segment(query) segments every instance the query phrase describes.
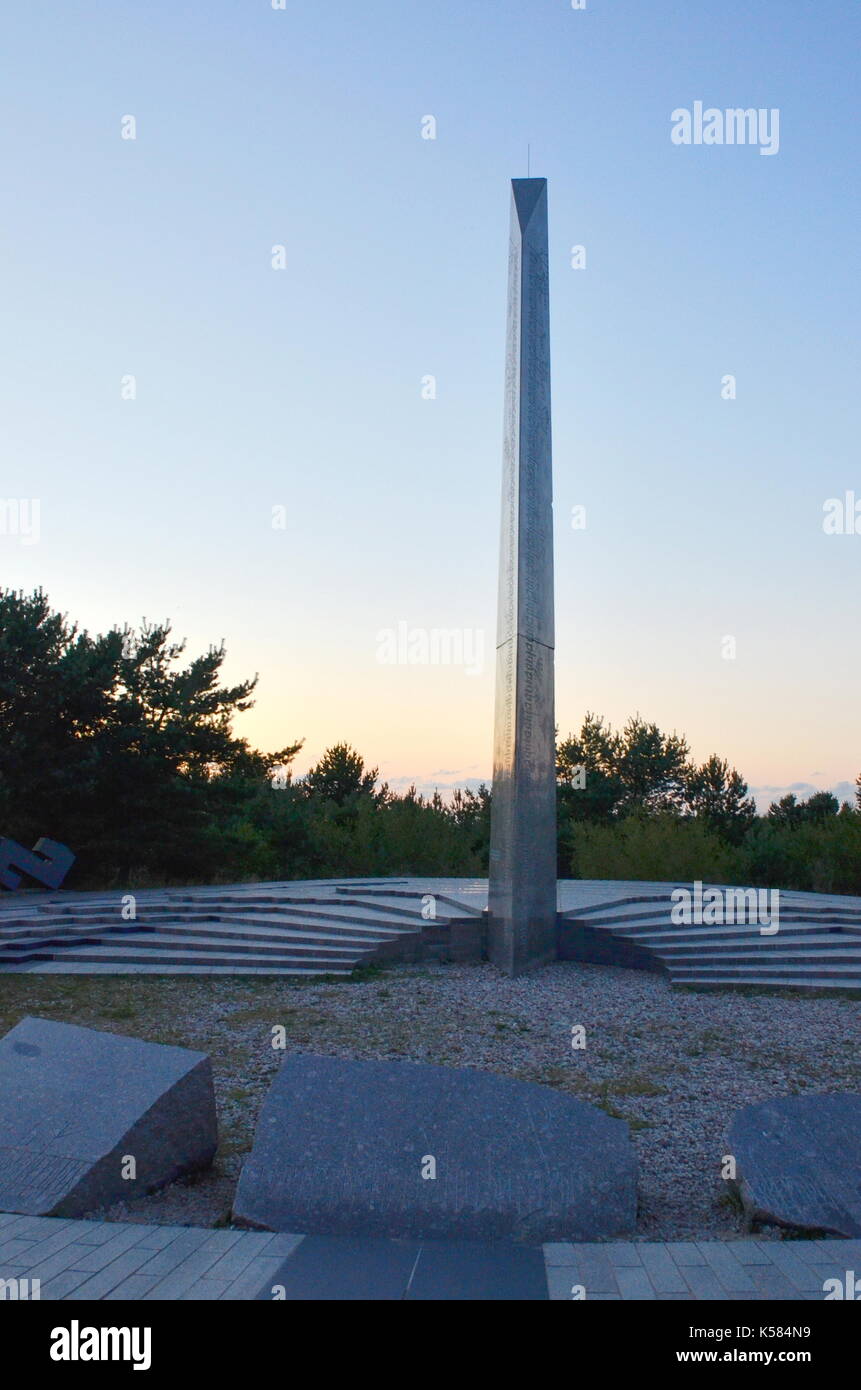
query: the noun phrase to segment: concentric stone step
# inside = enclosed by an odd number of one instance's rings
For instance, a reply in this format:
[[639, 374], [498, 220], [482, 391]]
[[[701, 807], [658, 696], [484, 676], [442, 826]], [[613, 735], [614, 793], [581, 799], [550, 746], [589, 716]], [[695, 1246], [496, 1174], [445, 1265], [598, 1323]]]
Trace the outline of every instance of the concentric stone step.
[[94, 962], [115, 965], [186, 966], [195, 967], [205, 974], [210, 967], [239, 965], [250, 971], [260, 965], [291, 974], [349, 974], [354, 967], [356, 961], [330, 961], [275, 953], [260, 955], [224, 952], [201, 954], [172, 944], [165, 949], [149, 945], [136, 948], [130, 947], [95, 946], [88, 948], [71, 947], [56, 958], [63, 964]]
[[805, 974], [795, 971], [772, 976], [753, 971], [746, 972], [742, 975], [735, 975], [722, 972], [711, 975], [701, 972], [692, 972], [690, 979], [684, 974], [674, 975], [672, 983], [679, 988], [692, 988], [698, 990], [753, 988], [767, 990], [789, 990], [861, 994], [861, 971], [856, 970], [854, 975], [839, 979], [831, 975], [822, 975], [812, 970]]
[[567, 910], [560, 918], [566, 957], [638, 966], [649, 965], [666, 973], [674, 985], [701, 988], [736, 988], [742, 985], [783, 988], [856, 990], [861, 987], [861, 910], [852, 900], [844, 906], [829, 900], [818, 903], [809, 895], [780, 895], [777, 931], [768, 930], [774, 922], [710, 924], [673, 923], [671, 888], [661, 894], [625, 894], [616, 899]]
[[[221, 973], [305, 975], [342, 974], [378, 958], [415, 959], [423, 951], [447, 951], [456, 931], [471, 952], [481, 947], [482, 886], [474, 880], [313, 881], [135, 892], [135, 921], [123, 921], [124, 893], [52, 894], [0, 899], [0, 972], [91, 973]], [[842, 991], [861, 989], [861, 902], [806, 894], [780, 894], [778, 932], [764, 934], [756, 924], [674, 924], [672, 917], [672, 886], [620, 885], [560, 884], [563, 902], [584, 901], [560, 914], [560, 952], [564, 958], [661, 970], [675, 986], [690, 988], [791, 988]], [[435, 916], [426, 922], [421, 913], [429, 895], [434, 901]]]
[[134, 895], [135, 920], [124, 921], [123, 908], [129, 907], [127, 894], [118, 893], [49, 899], [21, 906], [0, 901], [0, 971], [90, 972], [275, 973], [294, 975], [348, 974], [361, 963], [410, 948], [410, 942], [421, 930], [420, 897], [410, 893], [414, 906], [371, 899], [367, 887], [360, 902], [336, 896], [335, 885], [328, 895], [318, 886], [298, 892], [288, 886], [268, 885], [258, 889], [142, 891]]

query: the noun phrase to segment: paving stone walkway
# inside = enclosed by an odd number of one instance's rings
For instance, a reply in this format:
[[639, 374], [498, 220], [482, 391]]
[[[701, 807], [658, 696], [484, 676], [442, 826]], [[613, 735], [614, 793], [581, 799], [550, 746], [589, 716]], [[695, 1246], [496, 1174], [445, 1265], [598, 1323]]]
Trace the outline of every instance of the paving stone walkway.
[[543, 1246], [550, 1299], [571, 1299], [577, 1286], [585, 1287], [587, 1298], [606, 1300], [824, 1300], [826, 1280], [837, 1278], [844, 1286], [848, 1273], [856, 1270], [861, 1277], [861, 1239], [798, 1240], [776, 1241], [747, 1238], [734, 1241], [609, 1243], [603, 1244], [556, 1244]]
[[300, 1236], [188, 1227], [158, 1226], [0, 1214], [0, 1280], [40, 1280], [39, 1296], [42, 1300], [163, 1299], [253, 1299], [301, 1240]]
[[0, 1214], [0, 1298], [39, 1296], [43, 1300], [268, 1300], [276, 1296], [292, 1300], [487, 1300], [572, 1300], [583, 1288], [587, 1300], [824, 1300], [826, 1281], [861, 1278], [861, 1240], [736, 1241], [551, 1244], [538, 1248], [456, 1242], [361, 1240], [205, 1228], [143, 1225]]

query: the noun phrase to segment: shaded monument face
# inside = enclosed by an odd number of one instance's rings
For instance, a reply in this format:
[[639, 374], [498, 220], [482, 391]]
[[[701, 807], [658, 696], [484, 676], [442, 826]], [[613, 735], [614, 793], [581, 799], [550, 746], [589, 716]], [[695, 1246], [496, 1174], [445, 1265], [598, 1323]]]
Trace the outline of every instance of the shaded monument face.
[[513, 975], [554, 958], [556, 915], [556, 791], [555, 768], [553, 567], [547, 188], [544, 178], [512, 181], [504, 438], [489, 905], [489, 948], [492, 961]]

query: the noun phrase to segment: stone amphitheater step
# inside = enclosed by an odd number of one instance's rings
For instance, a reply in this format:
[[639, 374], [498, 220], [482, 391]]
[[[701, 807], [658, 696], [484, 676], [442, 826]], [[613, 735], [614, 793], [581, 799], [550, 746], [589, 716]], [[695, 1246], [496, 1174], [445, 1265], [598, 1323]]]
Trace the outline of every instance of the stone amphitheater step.
[[861, 914], [856, 907], [791, 900], [781, 902], [777, 932], [764, 934], [758, 924], [694, 925], [672, 923], [669, 893], [660, 896], [638, 894], [565, 912], [562, 919], [573, 928], [579, 924], [593, 933], [643, 949], [665, 970], [673, 986], [696, 988], [730, 988], [749, 985], [758, 987], [855, 990], [861, 980]]
[[71, 946], [78, 947], [98, 946], [103, 944], [103, 937], [86, 932], [76, 934], [72, 937], [38, 937], [32, 940], [21, 940], [3, 943], [0, 949], [0, 966], [35, 959], [50, 959]]
[[662, 959], [670, 961], [688, 961], [696, 957], [715, 956], [724, 960], [738, 955], [753, 959], [794, 954], [803, 959], [814, 959], [836, 952], [854, 960], [861, 960], [858, 949], [841, 937], [781, 937], [750, 939], [735, 939], [714, 941], [700, 940], [678, 943], [653, 945], [651, 949]]
[[822, 976], [811, 970], [804, 974], [787, 974], [783, 976], [763, 976], [758, 972], [748, 971], [742, 976], [721, 973], [710, 976], [694, 975], [690, 980], [676, 976], [671, 983], [676, 987], [699, 990], [752, 988], [761, 989], [786, 989], [794, 991], [822, 991], [832, 993], [836, 991], [861, 995], [861, 971], [856, 970], [855, 975], [837, 979], [832, 976]]
[[286, 915], [282, 914], [192, 913], [183, 914], [138, 912], [135, 924], [122, 921], [116, 914], [102, 912], [80, 916], [73, 914], [44, 918], [37, 927], [31, 923], [14, 931], [0, 924], [0, 934], [39, 935], [51, 930], [66, 931], [78, 928], [93, 931], [120, 931], [137, 925], [180, 930], [205, 929], [219, 925], [236, 928], [242, 935], [251, 932], [287, 932], [303, 929], [315, 936], [324, 933], [333, 937], [345, 936], [370, 942], [396, 938], [419, 928], [419, 923], [372, 921], [317, 913], [310, 917], [300, 913]]
[[[282, 974], [320, 974], [349, 975], [357, 963], [356, 959], [334, 961], [273, 952], [263, 954], [219, 951], [194, 951], [171, 943], [165, 947], [159, 948], [149, 944], [137, 948], [103, 945], [88, 947], [70, 946], [47, 958], [66, 965], [93, 963], [111, 964], [115, 966], [140, 965], [172, 967], [181, 965], [198, 968], [203, 974], [213, 967], [237, 965], [252, 973], [260, 966]], [[14, 963], [21, 964], [46, 958], [36, 951], [25, 959]]]
[[[315, 957], [330, 959], [355, 961], [366, 950], [365, 946], [332, 945], [311, 939], [304, 942], [250, 939], [246, 937], [227, 936], [219, 933], [175, 933], [155, 931], [124, 935], [116, 944], [116, 949], [126, 950], [130, 947], [143, 947], [155, 949], [177, 948], [184, 951], [221, 952], [244, 955], [251, 954], [264, 958], [276, 959], [283, 956], [299, 958]], [[102, 939], [99, 944], [114, 947], [115, 938]]]
[[[221, 899], [208, 899], [205, 904], [198, 900], [184, 898], [173, 900], [183, 906], [188, 903], [198, 903], [208, 911], [229, 909], [283, 911], [296, 911], [313, 913], [317, 906], [325, 907], [328, 915], [339, 916], [349, 919], [355, 911], [354, 898], [342, 901], [334, 897], [314, 896], [238, 895]], [[418, 903], [413, 911], [398, 904], [384, 904], [378, 901], [358, 899], [359, 906], [366, 910], [384, 914], [394, 920], [409, 920], [418, 916]], [[163, 910], [169, 910], [170, 904], [166, 904]]]
[[[295, 905], [281, 905], [235, 904], [196, 906], [151, 905], [144, 903], [137, 905], [136, 920], [203, 921], [215, 921], [226, 917], [235, 920], [267, 922], [274, 924], [293, 921], [325, 921], [349, 926], [362, 925], [375, 929], [384, 926], [393, 931], [408, 929], [421, 919], [417, 913], [397, 912], [386, 910], [384, 916], [363, 916], [354, 908], [344, 908], [333, 902], [326, 911]], [[114, 923], [122, 920], [119, 910], [106, 909], [103, 905], [94, 905], [82, 910], [66, 909], [59, 913], [50, 914], [50, 919]]]
[[[565, 909], [561, 915], [568, 917], [582, 917], [586, 918], [623, 915], [635, 918], [654, 910], [670, 912], [674, 906], [670, 893], [628, 896]], [[781, 893], [779, 897], [780, 912], [811, 913], [828, 913], [839, 917], [858, 918], [861, 914], [861, 908], [851, 903], [844, 904], [832, 901], [808, 901], [816, 896], [812, 894], [805, 896]]]
[[[630, 936], [648, 934], [658, 930], [669, 932], [689, 930], [703, 931], [714, 929], [721, 925], [743, 927], [745, 922], [717, 924], [672, 923], [669, 907], [657, 911], [631, 915], [607, 912], [599, 916], [585, 917], [583, 913], [564, 914], [565, 921], [583, 921], [584, 925], [621, 931]], [[849, 932], [861, 932], [861, 914], [836, 914], [825, 911], [800, 910], [781, 908], [778, 921], [781, 927], [786, 924], [826, 929], [830, 927]]]
[[805, 964], [804, 968], [796, 967], [791, 969], [785, 964], [776, 963], [770, 964], [758, 961], [751, 967], [721, 960], [712, 964], [673, 967], [672, 976], [676, 982], [693, 976], [706, 980], [717, 975], [729, 977], [746, 976], [752, 968], [758, 977], [767, 978], [775, 975], [803, 977], [813, 969], [818, 977], [851, 978], [861, 978], [861, 958], [847, 963], [830, 963], [826, 960], [821, 961], [817, 958]]
[[84, 927], [68, 925], [40, 930], [18, 931], [5, 935], [0, 931], [0, 957], [5, 949], [36, 943], [60, 945], [90, 939], [94, 942], [113, 941], [144, 933], [150, 940], [155, 935], [170, 936], [177, 940], [216, 939], [226, 942], [237, 941], [259, 942], [263, 944], [282, 944], [289, 947], [326, 946], [349, 948], [358, 954], [402, 937], [405, 933], [356, 933], [345, 930], [321, 931], [310, 927], [305, 933], [298, 928], [250, 927], [240, 922], [216, 922], [196, 925], [162, 923], [154, 924], [142, 923], [115, 925], [99, 930], [91, 926]]
[[205, 929], [184, 927], [173, 931], [163, 928], [113, 929], [98, 935], [90, 929], [66, 928], [60, 936], [45, 933], [0, 944], [0, 964], [21, 964], [29, 961], [59, 959], [70, 960], [100, 958], [104, 951], [110, 951], [112, 960], [138, 961], [140, 950], [145, 950], [153, 961], [165, 963], [170, 959], [200, 956], [213, 961], [218, 957], [278, 964], [283, 968], [302, 963], [323, 967], [326, 963], [345, 964], [351, 969], [361, 960], [385, 946], [392, 936], [352, 938], [344, 934], [333, 936], [321, 933], [255, 932], [239, 929], [220, 930], [216, 925]]
[[805, 944], [814, 949], [834, 944], [859, 949], [853, 936], [828, 927], [817, 927], [806, 929], [791, 928], [772, 935], [762, 935], [757, 927], [730, 928], [678, 928], [671, 931], [635, 935], [611, 929], [612, 934], [647, 946], [663, 954], [669, 951], [695, 949], [708, 945], [732, 947], [736, 945], [748, 946], [784, 944]]
[[391, 954], [421, 931], [420, 898], [412, 892], [412, 905], [360, 898], [341, 899], [318, 891], [290, 892], [275, 887], [256, 891], [142, 892], [136, 896], [134, 923], [122, 920], [123, 894], [45, 901], [0, 915], [0, 970], [141, 972], [152, 971], [271, 973], [294, 975], [347, 974], [364, 961]]
[[264, 939], [273, 934], [309, 933], [315, 936], [328, 934], [337, 939], [347, 936], [359, 940], [397, 939], [411, 933], [408, 925], [391, 926], [385, 923], [354, 923], [321, 919], [306, 920], [300, 917], [285, 919], [231, 915], [195, 917], [153, 916], [139, 913], [136, 920], [125, 922], [112, 915], [95, 916], [85, 919], [73, 918], [45, 918], [41, 923], [12, 926], [0, 924], [0, 939], [41, 936], [51, 932], [63, 934], [73, 931], [91, 931], [95, 933], [109, 933], [140, 929], [145, 930], [206, 931], [212, 929], [236, 929], [244, 934], [257, 932]]
[[728, 953], [719, 952], [674, 959], [663, 958], [673, 977], [677, 979], [681, 972], [702, 972], [713, 968], [730, 972], [738, 969], [745, 970], [752, 968], [761, 973], [776, 970], [804, 973], [808, 968], [814, 968], [820, 973], [826, 973], [834, 966], [847, 966], [861, 974], [861, 960], [857, 953], [839, 952], [807, 953], [802, 952], [754, 953]]
[[591, 919], [596, 916], [612, 915], [619, 912], [629, 912], [632, 906], [646, 904], [669, 911], [671, 905], [668, 895], [634, 895], [567, 909], [560, 914], [567, 919]]
[[[362, 910], [389, 915], [396, 915], [405, 919], [413, 919], [420, 915], [420, 909], [421, 903], [415, 894], [403, 894], [404, 897], [412, 898], [414, 904], [413, 908], [408, 908], [393, 900], [393, 895], [382, 895], [374, 901], [356, 894], [351, 894], [340, 903], [336, 901], [335, 906], [346, 914], [353, 912], [358, 908]], [[441, 896], [436, 896], [436, 902], [444, 901]]]
[[[796, 917], [781, 914], [777, 923], [778, 931], [762, 931], [760, 924], [743, 922], [718, 924], [672, 924], [665, 919], [657, 919], [649, 923], [627, 924], [623, 922], [592, 921], [589, 925], [623, 935], [633, 940], [641, 940], [663, 935], [703, 934], [707, 932], [728, 931], [744, 932], [769, 937], [780, 935], [789, 930], [808, 932], [838, 932], [850, 938], [861, 936], [861, 922], [857, 925], [820, 918]], [[769, 920], [761, 924], [768, 928], [775, 926]]]
[[[457, 910], [457, 915], [484, 916], [484, 909], [443, 893], [433, 893], [436, 903], [443, 902], [448, 906]], [[418, 905], [425, 895], [420, 895], [414, 890], [394, 889], [374, 894], [375, 903], [368, 900], [367, 906], [385, 903], [395, 903], [398, 899], [409, 898]], [[338, 888], [338, 893], [353, 900], [360, 898], [366, 890], [357, 888]], [[397, 910], [393, 906], [390, 910]]]
[[407, 939], [419, 929], [420, 923], [414, 924], [412, 933], [405, 925], [376, 924], [372, 926], [320, 919], [305, 922], [300, 916], [286, 921], [253, 918], [196, 918], [180, 921], [171, 918], [139, 919], [134, 923], [123, 923], [110, 916], [106, 921], [93, 918], [85, 925], [77, 923], [77, 919], [66, 919], [61, 922], [49, 921], [40, 929], [30, 927], [5, 933], [0, 928], [0, 941], [53, 938], [58, 941], [77, 931], [112, 939], [131, 930], [157, 931], [177, 934], [222, 935], [239, 939], [326, 942], [355, 945], [357, 950], [373, 950], [385, 943]]
[[146, 974], [163, 976], [167, 974], [233, 976], [269, 976], [316, 979], [331, 976], [349, 976], [349, 972], [336, 968], [313, 969], [309, 968], [294, 968], [287, 970], [282, 968], [237, 962], [227, 965], [202, 964], [198, 962], [191, 964], [179, 964], [125, 963], [120, 965], [92, 960], [67, 964], [64, 957], [59, 957], [55, 960], [40, 962], [35, 965], [14, 965], [9, 967], [8, 973], [69, 974], [141, 975]]

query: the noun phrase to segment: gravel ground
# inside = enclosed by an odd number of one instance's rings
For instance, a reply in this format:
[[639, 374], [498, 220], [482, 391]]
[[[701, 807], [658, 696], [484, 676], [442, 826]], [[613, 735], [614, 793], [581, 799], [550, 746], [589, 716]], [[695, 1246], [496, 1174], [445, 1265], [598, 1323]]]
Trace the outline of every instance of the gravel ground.
[[[0, 976], [0, 1032], [30, 1013], [210, 1052], [214, 1068], [221, 1140], [211, 1172], [101, 1213], [110, 1219], [202, 1225], [228, 1225], [233, 1191], [263, 1097], [284, 1053], [272, 1049], [272, 1027], [285, 1026], [288, 1051], [361, 1058], [400, 1059], [476, 1068], [557, 1087], [630, 1122], [640, 1165], [640, 1239], [705, 1239], [740, 1234], [740, 1216], [719, 1177], [725, 1127], [736, 1108], [774, 1096], [809, 1091], [861, 1091], [857, 999], [672, 991], [660, 975], [559, 961], [530, 976], [511, 980], [489, 965], [396, 967], [353, 980], [298, 985], [269, 978]], [[585, 1027], [586, 1049], [572, 1050], [572, 1027]]]

